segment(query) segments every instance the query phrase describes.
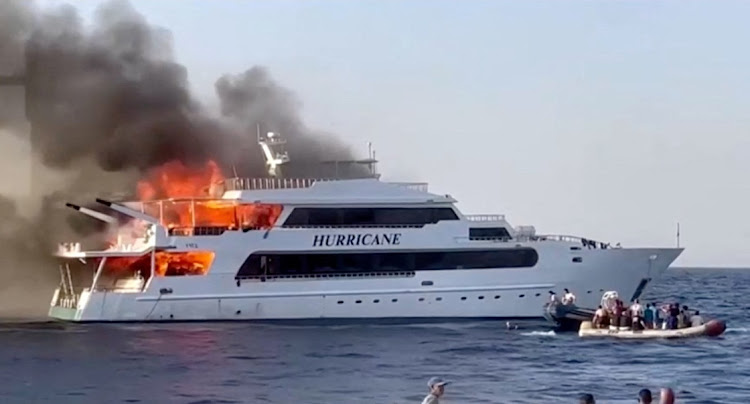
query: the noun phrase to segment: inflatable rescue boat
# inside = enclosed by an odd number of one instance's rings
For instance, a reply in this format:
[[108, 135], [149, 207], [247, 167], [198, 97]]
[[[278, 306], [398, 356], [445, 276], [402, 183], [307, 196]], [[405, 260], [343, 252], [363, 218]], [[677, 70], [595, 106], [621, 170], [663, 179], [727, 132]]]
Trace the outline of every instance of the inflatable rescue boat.
[[717, 320], [711, 320], [700, 326], [691, 327], [679, 329], [648, 329], [635, 331], [630, 329], [625, 329], [612, 327], [608, 328], [594, 328], [591, 321], [582, 321], [579, 331], [579, 337], [599, 337], [610, 338], [633, 339], [663, 339], [701, 337], [705, 336], [710, 337], [715, 337], [721, 335], [726, 329], [726, 325], [723, 321]]

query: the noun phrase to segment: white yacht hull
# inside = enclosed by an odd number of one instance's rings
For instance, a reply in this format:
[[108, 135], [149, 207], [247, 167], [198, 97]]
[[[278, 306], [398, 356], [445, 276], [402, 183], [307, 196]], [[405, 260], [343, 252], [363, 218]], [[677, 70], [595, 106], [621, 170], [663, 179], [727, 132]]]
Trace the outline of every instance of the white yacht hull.
[[[115, 291], [83, 290], [73, 302], [60, 302], [58, 289], [53, 298], [49, 316], [62, 320], [81, 322], [110, 322], [264, 320], [409, 319], [427, 319], [542, 318], [544, 303], [548, 301], [550, 289], [561, 295], [565, 287], [577, 294], [577, 306], [596, 307], [604, 290], [619, 290], [626, 299], [659, 276], [681, 253], [682, 249], [586, 249], [570, 252], [570, 244], [563, 242], [525, 243], [539, 252], [539, 262], [533, 268], [517, 268], [415, 271], [410, 276], [301, 279], [235, 279], [236, 267], [214, 269], [208, 276], [153, 277], [142, 291], [128, 293]], [[570, 255], [582, 256], [582, 263], [571, 262]]]

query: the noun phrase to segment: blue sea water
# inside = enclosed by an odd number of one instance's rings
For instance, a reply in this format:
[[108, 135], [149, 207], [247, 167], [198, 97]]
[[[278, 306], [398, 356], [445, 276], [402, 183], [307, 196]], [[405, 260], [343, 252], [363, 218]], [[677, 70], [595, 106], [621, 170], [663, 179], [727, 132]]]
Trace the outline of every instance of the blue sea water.
[[488, 322], [398, 325], [289, 326], [242, 323], [203, 323], [143, 325], [5, 325], [0, 328], [0, 402], [7, 403], [375, 403], [419, 403], [427, 391], [426, 380], [435, 374], [452, 380], [441, 403], [576, 403], [579, 392], [592, 392], [600, 403], [634, 402], [638, 390], [646, 386], [656, 392], [662, 385], [675, 389], [679, 403], [750, 403], [750, 274], [750, 269], [678, 269], [671, 269], [647, 294], [646, 301], [676, 298], [706, 315], [727, 320], [728, 331], [720, 338], [661, 341], [580, 340], [575, 333], [551, 333], [544, 322], [524, 322], [519, 330], [507, 331], [504, 323]]

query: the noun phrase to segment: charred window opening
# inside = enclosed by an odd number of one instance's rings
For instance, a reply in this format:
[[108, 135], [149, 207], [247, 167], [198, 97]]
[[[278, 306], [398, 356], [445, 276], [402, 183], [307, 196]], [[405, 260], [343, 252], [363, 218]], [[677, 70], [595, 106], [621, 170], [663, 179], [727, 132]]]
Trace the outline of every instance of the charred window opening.
[[266, 229], [272, 227], [282, 212], [282, 206], [269, 204], [240, 204], [236, 201], [230, 200], [163, 200], [146, 202], [142, 203], [142, 210], [147, 214], [158, 219], [169, 230], [171, 235], [220, 235], [227, 230], [249, 230]]
[[436, 223], [443, 220], [459, 220], [452, 208], [295, 208], [284, 223], [286, 227], [321, 226], [347, 227], [388, 226], [421, 226]]
[[[106, 259], [101, 275], [95, 288], [102, 290], [119, 290], [136, 288], [137, 284], [142, 286], [139, 282], [145, 283], [151, 275], [151, 253], [136, 257], [110, 257]], [[215, 253], [207, 251], [193, 251], [189, 252], [155, 252], [154, 257], [154, 275], [159, 276], [191, 276], [207, 274], [213, 262]], [[97, 259], [97, 267], [102, 259]]]
[[508, 249], [425, 252], [364, 252], [360, 253], [344, 252], [327, 253], [307, 252], [257, 252], [250, 255], [241, 266], [237, 274], [237, 278], [248, 277], [329, 274], [391, 273], [408, 271], [472, 269], [511, 268], [533, 267], [538, 262], [538, 255], [535, 249], [524, 247]]

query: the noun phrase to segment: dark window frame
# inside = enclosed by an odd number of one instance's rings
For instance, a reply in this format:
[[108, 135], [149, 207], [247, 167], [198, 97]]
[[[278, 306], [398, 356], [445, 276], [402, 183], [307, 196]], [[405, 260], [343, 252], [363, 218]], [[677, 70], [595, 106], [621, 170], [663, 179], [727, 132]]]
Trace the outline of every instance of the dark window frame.
[[[532, 268], [538, 263], [539, 256], [536, 250], [530, 247], [517, 247], [501, 249], [480, 249], [421, 251], [297, 251], [282, 252], [260, 251], [250, 254], [243, 263], [236, 274], [236, 278], [267, 276], [315, 275], [382, 273], [392, 273], [413, 271], [475, 269]], [[268, 271], [260, 267], [262, 257], [266, 257]]]
[[315, 226], [338, 227], [419, 226], [437, 223], [444, 220], [460, 220], [453, 207], [364, 207], [295, 207], [284, 221], [283, 227], [300, 227]]
[[473, 227], [469, 229], [469, 239], [512, 239], [511, 235], [505, 227]]

